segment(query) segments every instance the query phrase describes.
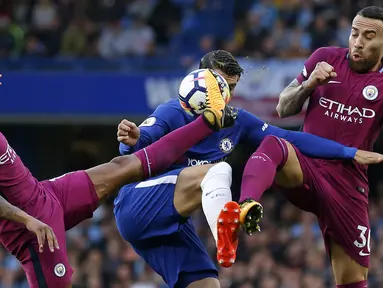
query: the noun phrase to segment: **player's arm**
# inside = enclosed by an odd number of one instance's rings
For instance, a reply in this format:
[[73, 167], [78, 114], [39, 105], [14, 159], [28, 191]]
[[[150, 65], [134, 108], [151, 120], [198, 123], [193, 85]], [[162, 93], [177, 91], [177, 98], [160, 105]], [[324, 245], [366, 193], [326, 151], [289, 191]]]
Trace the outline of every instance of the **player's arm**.
[[313, 91], [313, 89], [308, 88], [305, 84], [305, 82], [301, 83], [296, 79], [294, 79], [282, 92], [280, 95], [278, 104], [276, 108], [279, 117], [283, 118], [295, 115], [301, 112], [303, 106], [306, 101]]
[[[125, 155], [133, 153], [143, 148], [144, 148], [158, 140], [165, 135], [172, 131], [176, 119], [178, 119], [177, 111], [176, 111], [166, 104], [161, 105], [138, 127], [133, 123], [124, 119], [118, 126], [117, 139], [120, 142], [119, 149], [121, 155]], [[129, 134], [134, 137], [129, 138]]]
[[52, 229], [47, 225], [36, 219], [17, 207], [11, 204], [2, 197], [0, 195], [0, 218], [20, 223], [25, 225], [28, 230], [36, 234], [38, 239], [39, 247], [41, 253], [43, 248], [46, 238], [47, 239], [49, 248], [53, 253], [54, 248], [59, 249], [58, 241]]
[[323, 84], [328, 80], [337, 76], [332, 66], [325, 62], [327, 58], [327, 48], [319, 48], [312, 54], [306, 62], [302, 71], [282, 92], [279, 98], [279, 102], [276, 108], [278, 115], [283, 118], [295, 115], [301, 111], [304, 104], [317, 86]]
[[[121, 155], [128, 155], [148, 146], [156, 141], [169, 132], [165, 124], [162, 120], [158, 119], [155, 120], [157, 123], [150, 127], [146, 126], [142, 127], [146, 120], [141, 125], [141, 127], [138, 127], [133, 123], [125, 119], [119, 124], [118, 131], [118, 136], [117, 138], [120, 143], [119, 146], [119, 150]], [[137, 136], [129, 138], [128, 134], [129, 135], [133, 134]], [[119, 136], [125, 133], [126, 133], [126, 136]], [[134, 143], [134, 139], [138, 139], [138, 141]], [[154, 118], [148, 118], [149, 120]]]
[[308, 133], [291, 131], [267, 124], [247, 111], [241, 110], [236, 120], [241, 122], [246, 137], [242, 140], [248, 141], [255, 146], [258, 146], [266, 136], [271, 135], [284, 139], [295, 145], [304, 155], [315, 158], [332, 159], [345, 159], [350, 160], [355, 159], [357, 150], [356, 148], [348, 147], [334, 141], [330, 140]]

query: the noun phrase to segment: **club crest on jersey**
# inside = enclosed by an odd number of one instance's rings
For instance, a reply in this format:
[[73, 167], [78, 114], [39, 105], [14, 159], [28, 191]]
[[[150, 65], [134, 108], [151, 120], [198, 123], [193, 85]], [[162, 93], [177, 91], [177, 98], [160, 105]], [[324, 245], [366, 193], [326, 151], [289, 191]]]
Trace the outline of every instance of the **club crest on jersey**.
[[376, 99], [378, 96], [378, 89], [373, 85], [367, 85], [363, 90], [363, 95], [365, 98], [366, 99], [371, 101]]
[[57, 264], [54, 268], [54, 272], [57, 277], [62, 277], [64, 276], [66, 272], [66, 268], [65, 268], [64, 264], [61, 263]]
[[220, 150], [225, 153], [229, 153], [233, 150], [234, 146], [234, 144], [232, 140], [228, 138], [223, 138], [225, 139], [222, 139], [219, 145], [220, 146]]

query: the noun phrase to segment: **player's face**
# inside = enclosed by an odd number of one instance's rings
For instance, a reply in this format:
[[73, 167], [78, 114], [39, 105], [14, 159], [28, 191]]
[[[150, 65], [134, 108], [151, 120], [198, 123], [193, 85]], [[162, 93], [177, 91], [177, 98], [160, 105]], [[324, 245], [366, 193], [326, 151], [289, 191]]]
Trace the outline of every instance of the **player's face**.
[[351, 33], [349, 39], [349, 64], [351, 69], [359, 73], [365, 73], [371, 71], [375, 71], [380, 68], [383, 55], [383, 21], [380, 20], [367, 18], [357, 15], [353, 20]]
[[230, 92], [232, 93], [236, 86], [240, 78], [240, 76], [239, 75], [231, 76], [228, 75], [221, 70], [219, 69], [215, 69], [215, 71], [221, 75], [227, 82], [229, 86]]

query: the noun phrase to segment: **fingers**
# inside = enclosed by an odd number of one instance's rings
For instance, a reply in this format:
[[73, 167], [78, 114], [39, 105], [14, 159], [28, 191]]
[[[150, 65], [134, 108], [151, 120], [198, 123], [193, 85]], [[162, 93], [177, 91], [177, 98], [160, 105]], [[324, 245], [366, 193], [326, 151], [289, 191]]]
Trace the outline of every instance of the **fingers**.
[[315, 73], [316, 79], [320, 81], [325, 80], [329, 78], [332, 78], [337, 77], [337, 73], [334, 71], [334, 67], [329, 64], [326, 62], [318, 62], [315, 69]]
[[36, 234], [38, 242], [39, 250], [40, 253], [44, 252], [43, 251], [43, 247], [44, 245], [45, 235], [44, 238], [40, 232], [39, 230]]
[[375, 163], [382, 163], [383, 161], [383, 155], [378, 153], [375, 153], [375, 158], [374, 156], [375, 160]]
[[330, 75], [331, 78], [336, 78], [337, 77], [337, 73], [335, 72], [331, 72]]
[[58, 241], [53, 231], [50, 227], [46, 227], [46, 235], [48, 243], [48, 246], [51, 252], [54, 252], [55, 249], [59, 249]]
[[319, 62], [321, 63], [317, 63], [319, 64], [318, 67], [324, 71], [329, 74], [330, 73], [334, 71], [334, 67], [329, 64], [326, 62]]
[[123, 120], [122, 120], [118, 126], [117, 137], [124, 137], [129, 136], [129, 132], [133, 131], [137, 129], [138, 129], [135, 123], [129, 121], [125, 119]]
[[117, 138], [118, 142], [120, 142], [124, 143], [130, 139], [130, 137], [128, 136], [118, 136]]
[[46, 237], [46, 233], [45, 229], [39, 229], [37, 233], [39, 248], [39, 252], [42, 253], [43, 251], [45, 241]]

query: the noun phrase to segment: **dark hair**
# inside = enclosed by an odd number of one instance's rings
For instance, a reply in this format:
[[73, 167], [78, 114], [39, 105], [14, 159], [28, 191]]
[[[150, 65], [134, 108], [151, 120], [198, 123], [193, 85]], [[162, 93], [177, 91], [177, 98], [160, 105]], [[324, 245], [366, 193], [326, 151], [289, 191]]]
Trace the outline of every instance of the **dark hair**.
[[374, 6], [371, 6], [364, 8], [357, 13], [357, 15], [367, 18], [380, 20], [383, 21], [383, 9], [382, 7]]
[[241, 76], [244, 72], [243, 68], [239, 64], [238, 62], [230, 52], [223, 50], [216, 50], [208, 53], [201, 58], [199, 66], [199, 69], [218, 69], [220, 70], [229, 76], [237, 76], [235, 75]]

